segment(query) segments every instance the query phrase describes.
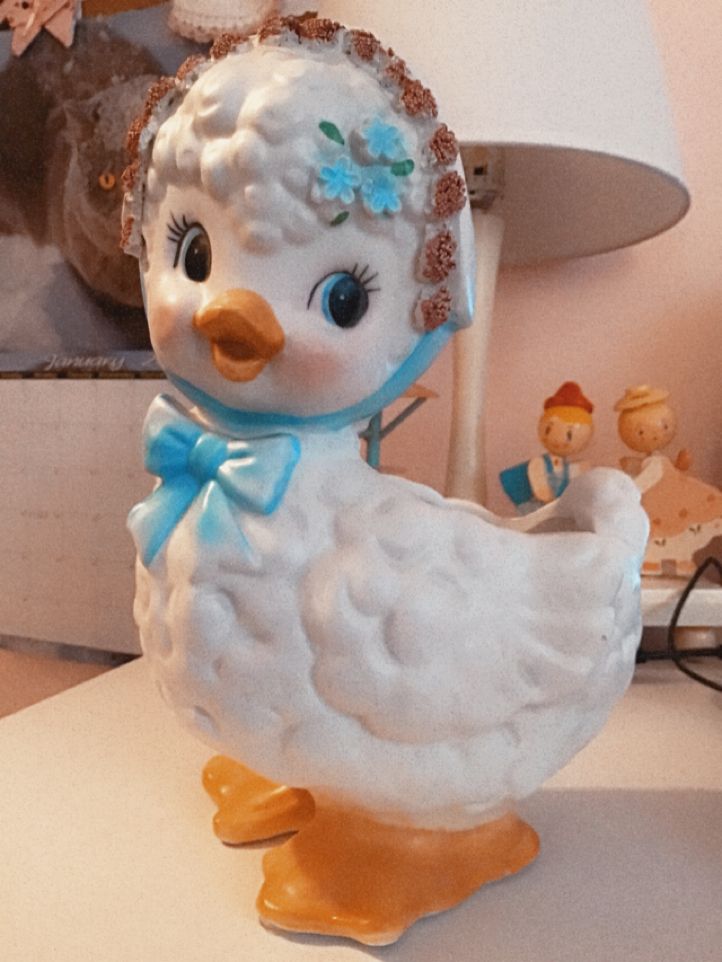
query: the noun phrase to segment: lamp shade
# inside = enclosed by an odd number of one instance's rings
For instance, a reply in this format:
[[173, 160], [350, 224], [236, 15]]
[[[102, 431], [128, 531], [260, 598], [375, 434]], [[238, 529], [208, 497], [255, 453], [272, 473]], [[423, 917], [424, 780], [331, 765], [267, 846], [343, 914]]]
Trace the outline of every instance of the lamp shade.
[[432, 87], [443, 116], [464, 146], [487, 145], [503, 148], [505, 172], [503, 210], [505, 229], [501, 259], [504, 264], [523, 264], [602, 252], [632, 244], [665, 230], [684, 216], [689, 204], [649, 16], [643, 0], [425, 0], [421, 3], [404, 0], [321, 0], [318, 13], [373, 31], [407, 60], [414, 73]]

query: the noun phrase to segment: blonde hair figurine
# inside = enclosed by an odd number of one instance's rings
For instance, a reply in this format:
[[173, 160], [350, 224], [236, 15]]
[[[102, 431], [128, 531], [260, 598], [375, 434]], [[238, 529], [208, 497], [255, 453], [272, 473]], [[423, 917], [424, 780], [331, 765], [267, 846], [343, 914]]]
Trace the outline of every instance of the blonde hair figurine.
[[[670, 392], [657, 388], [653, 388], [647, 385], [639, 385], [626, 390], [625, 395], [614, 405], [614, 410], [619, 412], [618, 431], [623, 442], [633, 451], [645, 454], [644, 458], [624, 456], [620, 460], [621, 467], [628, 473], [634, 476], [640, 472], [645, 461], [646, 457], [667, 446], [676, 434], [677, 422], [675, 413], [666, 401]], [[686, 449], [680, 449], [673, 465], [679, 470], [686, 471], [691, 467], [691, 459]]]
[[513, 502], [520, 514], [527, 514], [558, 498], [568, 485], [570, 480], [589, 468], [588, 462], [569, 461], [570, 457], [579, 453], [587, 447], [593, 434], [593, 404], [584, 394], [576, 382], [568, 381], [563, 383], [553, 395], [545, 400], [543, 412], [538, 423], [538, 437], [546, 449], [545, 453], [500, 472], [500, 481], [505, 492]]
[[722, 491], [689, 475], [691, 459], [686, 449], [679, 450], [674, 462], [659, 452], [672, 441], [676, 433], [677, 419], [668, 402], [669, 392], [649, 385], [639, 385], [627, 389], [613, 409], [618, 412], [618, 433], [626, 446], [645, 457], [625, 456], [620, 459], [621, 467], [634, 478], [642, 493], [642, 504], [650, 517], [650, 535], [642, 570], [644, 574], [690, 577], [696, 569], [694, 554], [704, 548], [715, 537], [722, 534]]

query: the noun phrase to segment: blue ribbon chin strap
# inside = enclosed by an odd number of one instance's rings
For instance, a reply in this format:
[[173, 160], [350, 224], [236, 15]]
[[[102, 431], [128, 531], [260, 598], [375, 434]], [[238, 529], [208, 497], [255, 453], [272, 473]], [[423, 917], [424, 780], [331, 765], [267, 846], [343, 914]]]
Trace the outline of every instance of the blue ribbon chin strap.
[[421, 336], [412, 351], [379, 389], [351, 406], [323, 414], [304, 416], [276, 412], [248, 411], [227, 406], [198, 387], [167, 369], [165, 373], [172, 384], [183, 394], [211, 416], [219, 424], [233, 432], [286, 431], [305, 430], [332, 432], [371, 418], [398, 397], [426, 370], [450, 339], [457, 328], [456, 321], [452, 320], [432, 331]]
[[144, 427], [145, 465], [148, 471], [160, 478], [160, 484], [151, 495], [130, 511], [128, 525], [143, 563], [149, 566], [197, 497], [202, 498], [198, 534], [206, 541], [219, 540], [227, 528], [229, 502], [248, 512], [264, 515], [272, 514], [282, 501], [300, 455], [301, 447], [298, 438], [287, 434], [277, 434], [245, 441], [228, 439], [204, 429], [185, 415], [180, 407], [168, 396], [160, 395], [151, 403]]

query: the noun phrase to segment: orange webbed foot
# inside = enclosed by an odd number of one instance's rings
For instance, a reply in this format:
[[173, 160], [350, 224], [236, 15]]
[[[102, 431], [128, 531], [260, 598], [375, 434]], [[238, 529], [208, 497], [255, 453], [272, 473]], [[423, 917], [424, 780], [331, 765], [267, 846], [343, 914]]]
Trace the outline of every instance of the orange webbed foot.
[[283, 930], [346, 937], [370, 945], [393, 944], [416, 919], [453, 907], [484, 884], [519, 871], [536, 857], [539, 847], [538, 837], [532, 828], [512, 813], [468, 831], [445, 832], [386, 825], [356, 811], [317, 809], [315, 817], [292, 838], [266, 853], [263, 860], [264, 882], [256, 903], [263, 923]]
[[257, 774], [245, 766], [225, 756], [219, 755], [212, 758], [203, 769], [203, 784], [205, 789], [218, 806], [213, 822], [214, 831], [218, 838], [229, 844], [241, 844], [265, 840], [296, 831], [312, 817], [314, 812], [313, 798], [308, 791], [279, 785]]

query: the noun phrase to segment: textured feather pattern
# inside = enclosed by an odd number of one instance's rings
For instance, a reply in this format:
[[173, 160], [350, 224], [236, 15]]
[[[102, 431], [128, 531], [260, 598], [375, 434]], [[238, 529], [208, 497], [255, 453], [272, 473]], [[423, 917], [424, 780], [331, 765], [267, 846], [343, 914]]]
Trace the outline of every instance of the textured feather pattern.
[[430, 827], [465, 828], [492, 816], [509, 801], [530, 794], [597, 732], [630, 679], [640, 630], [638, 573], [647, 527], [634, 484], [616, 471], [594, 471], [572, 483], [558, 510], [587, 531], [525, 534], [487, 523], [476, 512], [413, 483], [375, 473], [359, 460], [354, 435], [344, 437], [309, 437], [284, 502], [272, 517], [244, 516], [242, 527], [253, 553], [238, 550], [233, 534], [239, 528], [228, 511], [226, 540], [211, 546], [195, 541], [195, 504], [149, 570], [139, 564], [136, 614], [144, 646], [164, 694], [190, 726], [217, 747], [272, 778], [357, 804], [384, 818]]

